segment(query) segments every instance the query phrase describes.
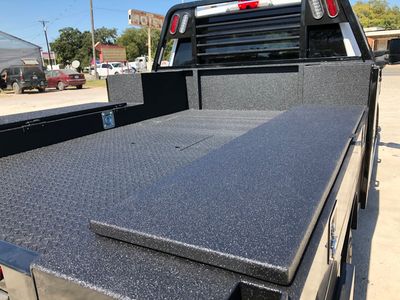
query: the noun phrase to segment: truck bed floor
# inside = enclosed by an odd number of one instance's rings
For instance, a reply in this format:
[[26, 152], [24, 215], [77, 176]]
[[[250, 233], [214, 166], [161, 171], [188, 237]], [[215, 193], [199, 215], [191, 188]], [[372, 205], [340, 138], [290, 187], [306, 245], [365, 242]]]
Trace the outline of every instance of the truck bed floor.
[[[174, 208], [173, 199], [155, 207], [157, 194], [144, 203], [133, 200], [138, 192], [148, 189], [159, 180], [168, 182], [178, 173], [185, 177], [176, 184], [177, 199], [196, 210], [209, 185], [217, 185], [226, 178], [234, 175], [237, 180], [245, 182], [255, 180], [242, 187], [247, 191], [255, 181], [252, 201], [245, 202], [247, 206], [260, 198], [258, 192], [265, 188], [276, 192], [268, 201], [275, 201], [273, 206], [264, 203], [266, 216], [259, 219], [268, 224], [260, 229], [278, 228], [291, 217], [300, 218], [292, 210], [299, 205], [305, 210], [300, 214], [308, 219], [293, 232], [309, 231], [339, 166], [354, 131], [363, 113], [364, 107], [301, 107], [278, 116], [281, 112], [261, 111], [187, 111], [145, 121], [24, 153], [0, 159], [1, 180], [0, 209], [2, 225], [0, 229], [0, 239], [37, 252], [41, 254], [32, 266], [35, 279], [42, 282], [38, 289], [46, 290], [46, 274], [53, 274], [121, 299], [227, 299], [240, 281], [263, 284], [252, 272], [230, 271], [207, 257], [199, 263], [182, 254], [170, 255], [146, 244], [142, 247], [119, 241], [128, 240], [119, 235], [115, 239], [97, 235], [89, 229], [89, 220], [108, 220], [130, 201], [144, 211], [155, 211], [150, 220], [141, 215], [134, 219], [142, 225], [149, 221], [156, 223], [167, 230], [174, 222], [171, 218], [191, 223], [201, 235], [209, 225], [206, 218], [195, 223], [189, 214]], [[273, 178], [274, 171], [279, 171], [276, 179], [287, 177], [287, 182], [296, 182], [291, 189], [306, 187], [310, 197], [297, 197], [292, 195], [283, 202], [283, 218], [276, 214], [280, 187]], [[292, 274], [307, 237], [301, 233], [290, 247], [292, 260], [284, 259], [285, 268], [290, 265]], [[236, 186], [225, 192], [224, 197], [234, 199], [244, 193]], [[232, 244], [226, 236], [218, 241], [231, 250]], [[123, 209], [124, 218], [129, 223], [135, 216]], [[238, 163], [241, 170], [255, 171], [245, 179], [246, 172], [235, 173]], [[186, 229], [180, 227], [174, 239], [179, 241]], [[201, 185], [185, 184], [195, 179], [201, 181]], [[325, 166], [315, 173], [314, 165]], [[187, 191], [179, 194], [182, 183]], [[115, 226], [116, 219], [112, 218], [110, 226]], [[194, 168], [198, 173], [185, 172]], [[275, 259], [279, 259], [286, 253], [280, 253]], [[184, 198], [192, 193], [194, 199]], [[257, 214], [264, 212], [251, 208]], [[190, 242], [198, 242], [196, 236]], [[337, 120], [347, 120], [338, 124]], [[218, 204], [225, 206], [227, 201]]]
[[87, 231], [88, 220], [97, 217], [112, 208], [114, 204], [159, 178], [215, 149], [279, 114], [279, 112], [209, 111], [190, 110], [150, 120], [23, 153], [0, 159], [1, 180], [0, 185], [0, 213], [1, 217], [0, 239], [38, 252], [42, 254]]

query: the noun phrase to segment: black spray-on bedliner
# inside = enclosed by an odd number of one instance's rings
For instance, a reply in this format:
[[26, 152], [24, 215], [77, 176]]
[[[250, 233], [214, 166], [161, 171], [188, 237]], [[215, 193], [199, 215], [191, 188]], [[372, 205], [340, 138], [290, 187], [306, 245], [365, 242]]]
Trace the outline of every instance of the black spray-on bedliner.
[[352, 137], [365, 109], [360, 106], [331, 107], [327, 106], [302, 106], [285, 113], [254, 129], [190, 164], [183, 167], [126, 199], [109, 212], [91, 222], [91, 229], [98, 234], [234, 271], [268, 281], [286, 285], [291, 282], [314, 226], [339, 169]]
[[25, 124], [26, 123], [30, 123], [30, 124], [39, 120], [52, 119], [57, 119], [68, 116], [70, 114], [83, 114], [94, 111], [108, 110], [117, 107], [122, 107], [128, 104], [121, 102], [113, 102], [115, 103], [107, 102], [95, 102], [97, 103], [92, 103], [70, 106], [51, 109], [36, 111], [22, 113], [2, 116], [0, 116], [0, 130]]
[[278, 115], [280, 112], [201, 111], [189, 110], [91, 135], [0, 159], [0, 213], [1, 217], [0, 239], [37, 252], [41, 254], [59, 249], [59, 245], [86, 232], [90, 233], [87, 228], [87, 220], [97, 217], [113, 208], [115, 203], [123, 200], [130, 194], [152, 183], [163, 176], [219, 147], [225, 143]]

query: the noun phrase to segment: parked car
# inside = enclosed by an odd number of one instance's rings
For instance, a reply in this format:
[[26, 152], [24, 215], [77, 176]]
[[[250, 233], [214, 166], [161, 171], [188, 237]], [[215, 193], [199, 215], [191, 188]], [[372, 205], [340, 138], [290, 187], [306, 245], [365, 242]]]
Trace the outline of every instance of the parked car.
[[27, 90], [37, 89], [40, 92], [44, 92], [47, 86], [47, 82], [45, 74], [40, 68], [39, 66], [19, 65], [21, 66], [11, 66], [8, 68], [2, 70], [0, 74], [5, 81], [6, 88], [14, 90], [15, 94], [20, 94]]
[[7, 87], [6, 80], [4, 78], [6, 77], [5, 73], [4, 75], [0, 76], [0, 90], [6, 89]]
[[66, 69], [62, 69], [64, 70], [58, 70], [48, 71], [47, 70], [46, 75], [48, 82], [48, 87], [56, 88], [59, 90], [63, 90], [67, 87], [70, 86], [74, 86], [78, 89], [82, 89], [83, 86], [86, 82], [86, 78], [85, 80], [84, 74], [78, 73], [77, 71]]
[[[97, 71], [99, 75], [100, 79], [102, 77], [104, 78], [110, 75], [117, 75], [125, 73], [130, 69], [128, 67], [124, 66], [124, 64], [120, 62], [111, 62], [109, 63], [105, 63], [97, 65]], [[94, 71], [92, 71], [92, 75], [94, 75]]]
[[147, 70], [147, 57], [145, 56], [140, 56], [142, 57], [137, 57], [134, 62], [130, 62], [128, 63], [129, 67], [133, 68], [134, 69], [138, 72], [143, 72]]

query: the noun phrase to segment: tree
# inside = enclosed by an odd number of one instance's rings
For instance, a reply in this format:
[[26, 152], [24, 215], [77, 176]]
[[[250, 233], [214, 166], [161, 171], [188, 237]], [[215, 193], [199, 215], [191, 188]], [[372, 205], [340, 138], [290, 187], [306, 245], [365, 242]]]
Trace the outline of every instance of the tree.
[[51, 45], [52, 50], [56, 52], [58, 59], [61, 63], [66, 64], [78, 58], [80, 50], [82, 46], [82, 33], [77, 29], [71, 27], [67, 27], [59, 30], [60, 35]]
[[400, 11], [399, 7], [395, 6], [390, 6], [386, 0], [370, 0], [366, 2], [359, 1], [354, 4], [353, 9], [359, 19], [361, 23], [364, 27], [381, 27], [385, 29], [400, 29]]
[[[70, 63], [74, 60], [79, 60], [82, 65], [89, 65], [92, 56], [91, 54], [92, 44], [91, 35], [89, 31], [82, 32], [75, 28], [68, 27], [59, 30], [60, 35], [51, 45], [52, 49], [56, 52], [59, 62], [66, 64]], [[115, 44], [117, 37], [117, 30], [114, 28], [109, 29], [109, 28], [102, 27], [95, 30], [95, 42], [100, 42], [104, 44]]]
[[[148, 33], [146, 28], [137, 29], [135, 28], [127, 28], [117, 40], [117, 44], [126, 48], [127, 58], [129, 61], [133, 61], [137, 57], [143, 55], [147, 55], [148, 51], [148, 45], [147, 47], [148, 39]], [[154, 57], [158, 44], [160, 37], [160, 30], [151, 30], [152, 42], [152, 55], [154, 59]]]

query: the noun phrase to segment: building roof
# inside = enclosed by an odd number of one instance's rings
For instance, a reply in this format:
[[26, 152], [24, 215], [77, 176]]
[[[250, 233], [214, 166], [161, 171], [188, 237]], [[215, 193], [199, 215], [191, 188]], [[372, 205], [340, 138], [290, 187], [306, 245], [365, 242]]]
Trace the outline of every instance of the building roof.
[[369, 37], [400, 37], [400, 30], [378, 30], [376, 31], [370, 31], [366, 32], [366, 36]]
[[37, 45], [17, 37], [7, 33], [0, 31], [0, 49], [8, 49], [29, 48], [41, 48], [41, 47]]

